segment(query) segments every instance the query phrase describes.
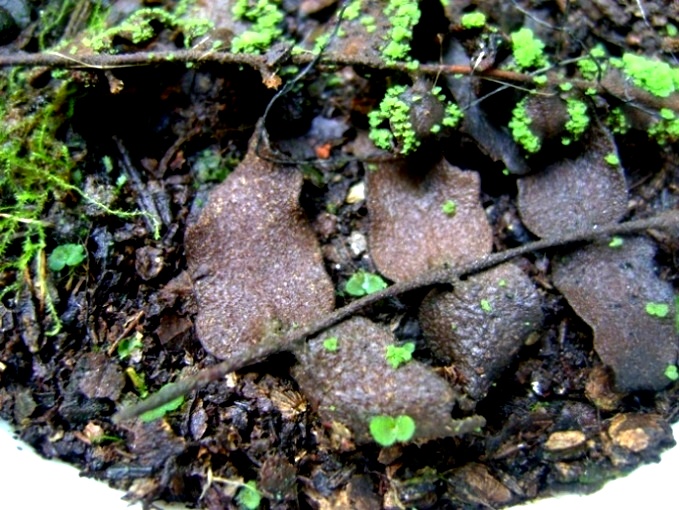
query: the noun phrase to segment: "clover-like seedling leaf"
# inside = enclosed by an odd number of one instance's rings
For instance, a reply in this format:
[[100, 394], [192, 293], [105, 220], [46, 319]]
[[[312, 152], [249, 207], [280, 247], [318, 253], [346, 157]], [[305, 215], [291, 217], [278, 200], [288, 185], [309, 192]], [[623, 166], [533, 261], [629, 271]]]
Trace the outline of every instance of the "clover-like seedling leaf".
[[82, 245], [69, 243], [57, 246], [50, 255], [48, 259], [48, 267], [54, 271], [61, 271], [65, 266], [74, 267], [80, 264], [85, 260], [86, 256], [85, 248]]
[[383, 447], [387, 447], [391, 446], [397, 442], [404, 442], [408, 441], [413, 437], [416, 427], [415, 421], [409, 415], [402, 415], [395, 417], [382, 415], [371, 418], [369, 425], [370, 432], [376, 443]]
[[345, 286], [345, 291], [352, 296], [359, 297], [385, 289], [387, 287], [387, 283], [378, 275], [361, 270], [360, 270], [350, 277]]
[[387, 346], [385, 356], [388, 363], [395, 369], [411, 360], [412, 358], [412, 354], [415, 349], [415, 344], [412, 342], [407, 342], [401, 346], [391, 345]]
[[173, 400], [156, 408], [146, 412], [141, 415], [140, 419], [145, 422], [149, 422], [163, 417], [169, 412], [173, 411], [177, 409], [182, 405], [184, 401], [184, 397], [180, 396]]
[[675, 381], [679, 380], [679, 369], [676, 365], [672, 364], [671, 364], [666, 367], [666, 368], [664, 372], [664, 375], [670, 380], [674, 382]]
[[260, 505], [262, 497], [257, 487], [256, 481], [252, 480], [242, 486], [237, 495], [236, 498], [240, 507], [249, 510], [256, 510]]
[[654, 317], [663, 318], [667, 317], [669, 313], [669, 305], [665, 303], [648, 302], [645, 306], [646, 313]]

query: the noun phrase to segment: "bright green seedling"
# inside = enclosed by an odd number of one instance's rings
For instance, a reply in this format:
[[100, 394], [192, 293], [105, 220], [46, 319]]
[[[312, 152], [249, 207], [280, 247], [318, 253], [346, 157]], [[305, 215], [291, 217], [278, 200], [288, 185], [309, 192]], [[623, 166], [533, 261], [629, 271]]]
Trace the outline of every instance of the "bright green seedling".
[[147, 422], [153, 421], [159, 419], [163, 417], [169, 412], [173, 411], [177, 409], [182, 405], [184, 401], [184, 397], [180, 396], [175, 399], [147, 412], [143, 413], [140, 417], [142, 421]]
[[523, 28], [511, 34], [511, 40], [513, 56], [517, 64], [521, 69], [545, 67], [548, 63], [544, 53], [544, 43], [534, 35], [534, 33], [528, 28]]
[[408, 362], [412, 359], [412, 355], [415, 349], [415, 344], [412, 342], [407, 342], [400, 346], [390, 345], [386, 347], [385, 357], [388, 363], [395, 369]]
[[338, 337], [328, 337], [330, 338], [326, 338], [323, 342], [323, 347], [327, 350], [331, 352], [335, 352], [338, 351], [339, 347], [339, 341]]
[[481, 309], [486, 313], [488, 313], [492, 312], [492, 306], [489, 300], [487, 299], [481, 299], [480, 302]]
[[457, 211], [457, 203], [453, 200], [446, 200], [442, 206], [441, 208], [443, 213], [451, 217], [455, 215]]
[[674, 382], [678, 380], [679, 380], [679, 369], [676, 365], [672, 364], [671, 364], [666, 367], [666, 368], [664, 372], [664, 375], [670, 380]]
[[122, 339], [118, 344], [117, 349], [117, 353], [120, 360], [126, 359], [132, 355], [136, 351], [141, 349], [143, 345], [142, 340], [143, 336], [140, 332], [136, 332], [135, 336]]
[[48, 267], [54, 271], [59, 271], [67, 267], [75, 267], [81, 264], [86, 259], [86, 252], [84, 247], [79, 244], [69, 244], [71, 243], [57, 246], [50, 255], [48, 259]]
[[415, 421], [409, 415], [403, 415], [395, 417], [381, 415], [371, 418], [369, 425], [370, 432], [376, 443], [383, 447], [387, 447], [391, 446], [397, 442], [408, 442], [413, 436], [416, 429]]
[[352, 296], [359, 297], [379, 291], [387, 288], [387, 283], [378, 275], [361, 270], [359, 270], [348, 280], [345, 286], [346, 293]]
[[611, 248], [619, 248], [623, 246], [624, 242], [623, 238], [618, 236], [614, 236], [607, 245]]
[[486, 25], [487, 21], [485, 14], [478, 11], [469, 13], [463, 14], [460, 20], [460, 22], [463, 28], [467, 29], [482, 28]]
[[262, 497], [260, 492], [257, 487], [256, 481], [252, 480], [242, 485], [236, 497], [236, 499], [240, 507], [249, 510], [255, 510], [259, 508]]
[[654, 317], [663, 318], [667, 317], [669, 313], [669, 305], [665, 303], [648, 302], [645, 306], [646, 313]]
[[618, 156], [614, 153], [608, 153], [604, 158], [605, 161], [610, 165], [616, 167], [620, 165], [620, 161]]

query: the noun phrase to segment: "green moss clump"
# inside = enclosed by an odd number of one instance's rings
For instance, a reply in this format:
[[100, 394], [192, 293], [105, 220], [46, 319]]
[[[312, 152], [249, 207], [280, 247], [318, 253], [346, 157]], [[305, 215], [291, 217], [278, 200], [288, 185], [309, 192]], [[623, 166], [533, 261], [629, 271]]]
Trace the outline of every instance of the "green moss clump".
[[534, 153], [538, 152], [541, 146], [541, 139], [533, 133], [530, 128], [532, 121], [527, 111], [526, 106], [527, 101], [525, 98], [518, 103], [512, 112], [512, 118], [508, 125], [512, 133], [513, 139], [529, 153]]
[[671, 67], [668, 63], [655, 60], [625, 52], [621, 59], [611, 59], [611, 64], [621, 68], [627, 75], [631, 77], [635, 85], [659, 97], [667, 97], [672, 93], [679, 88], [679, 69]]
[[544, 43], [534, 35], [534, 33], [528, 28], [523, 28], [511, 34], [511, 40], [513, 56], [518, 66], [522, 69], [545, 67], [548, 63], [547, 59], [544, 53]]
[[[413, 125], [413, 117], [411, 109], [426, 99], [443, 110], [443, 115], [439, 124], [434, 122], [429, 131], [432, 135], [441, 132], [442, 126], [449, 127], [455, 127], [463, 117], [463, 113], [455, 103], [448, 103], [444, 108], [443, 105], [446, 99], [439, 86], [425, 93], [413, 95], [408, 87], [401, 85], [396, 85], [388, 89], [377, 110], [370, 112], [368, 116], [370, 128], [369, 136], [378, 148], [390, 151], [397, 146], [400, 153], [406, 155], [412, 153], [422, 144]], [[388, 122], [389, 129], [383, 127]]]
[[391, 25], [387, 38], [388, 43], [382, 50], [382, 54], [387, 62], [394, 62], [404, 60], [408, 60], [408, 55], [410, 51], [410, 43], [414, 26], [416, 25], [420, 18], [420, 12], [417, 0], [389, 0], [385, 10], [385, 12]]
[[608, 64], [603, 60], [606, 56], [606, 52], [602, 45], [597, 45], [589, 51], [588, 55], [578, 60], [577, 65], [583, 78], [587, 80], [595, 80], [599, 75], [604, 73]]
[[679, 119], [673, 111], [666, 108], [664, 108], [659, 111], [659, 119], [650, 126], [648, 130], [649, 136], [655, 139], [658, 144], [662, 145], [679, 140]]
[[[190, 45], [191, 41], [206, 34], [214, 26], [209, 20], [185, 17], [176, 13], [171, 13], [160, 7], [152, 7], [150, 8], [142, 8], [135, 11], [121, 23], [107, 29], [103, 29], [105, 14], [98, 15], [95, 21], [90, 23], [87, 33], [82, 40], [82, 44], [97, 52], [102, 52], [111, 49], [114, 37], [118, 37], [128, 40], [134, 44], [139, 44], [148, 41], [156, 36], [155, 23], [171, 28], [179, 30], [184, 34], [186, 47]], [[186, 11], [186, 5], [182, 5], [181, 13]]]
[[249, 21], [253, 23], [251, 29], [239, 34], [232, 40], [231, 51], [235, 53], [260, 53], [267, 50], [277, 38], [281, 36], [283, 32], [281, 26], [285, 15], [274, 0], [257, 0], [253, 6], [246, 0], [236, 0], [232, 12], [236, 20]]
[[585, 132], [589, 125], [590, 120], [587, 111], [587, 105], [581, 100], [573, 98], [566, 99], [566, 107], [569, 118], [565, 125], [565, 128], [573, 137], [567, 137], [562, 140], [566, 146], [572, 139], [577, 140]]

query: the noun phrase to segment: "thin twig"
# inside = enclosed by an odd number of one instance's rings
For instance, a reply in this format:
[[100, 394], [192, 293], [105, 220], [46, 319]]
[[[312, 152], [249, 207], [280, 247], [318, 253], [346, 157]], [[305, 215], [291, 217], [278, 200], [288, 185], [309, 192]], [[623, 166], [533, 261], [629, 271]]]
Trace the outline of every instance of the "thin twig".
[[330, 313], [311, 325], [294, 330], [285, 335], [268, 337], [247, 353], [238, 354], [215, 365], [203, 369], [193, 375], [167, 385], [145, 400], [124, 408], [113, 417], [115, 423], [131, 419], [188, 393], [213, 381], [219, 380], [229, 373], [261, 361], [270, 355], [283, 351], [291, 351], [304, 343], [307, 338], [318, 334], [336, 324], [357, 314], [368, 307], [384, 299], [396, 297], [411, 291], [436, 285], [452, 284], [461, 278], [475, 274], [529, 253], [581, 242], [588, 242], [598, 238], [636, 233], [650, 229], [669, 229], [679, 227], [679, 211], [667, 211], [650, 218], [594, 227], [586, 231], [569, 234], [553, 239], [545, 239], [528, 243], [519, 247], [487, 255], [463, 266], [430, 270], [413, 279], [395, 284], [383, 290], [368, 295]]

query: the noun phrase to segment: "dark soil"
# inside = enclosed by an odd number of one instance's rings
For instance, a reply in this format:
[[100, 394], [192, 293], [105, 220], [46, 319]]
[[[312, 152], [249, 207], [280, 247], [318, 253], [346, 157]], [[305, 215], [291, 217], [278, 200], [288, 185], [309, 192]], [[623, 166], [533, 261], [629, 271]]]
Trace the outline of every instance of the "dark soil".
[[[560, 281], [569, 270], [566, 249], [537, 253], [514, 262], [532, 282], [529, 301], [540, 298], [542, 327], [530, 332], [514, 322], [497, 322], [492, 328], [519, 331], [519, 343], [502, 338], [502, 354], [487, 362], [492, 384], [476, 379], [485, 369], [469, 359], [457, 365], [445, 346], [429, 343], [417, 310], [430, 288], [410, 293], [372, 306], [361, 314], [391, 330], [398, 340], [415, 341], [414, 359], [448, 382], [456, 395], [451, 417], [483, 416], [487, 425], [468, 434], [382, 448], [318, 409], [319, 397], [303, 390], [296, 359], [292, 353], [281, 352], [189, 394], [180, 408], [149, 424], [135, 419], [114, 426], [112, 416], [119, 409], [138, 400], [140, 391], [129, 374], [142, 374], [149, 391], [221, 361], [206, 351], [194, 328], [203, 302], [194, 295], [195, 270], [189, 271], [184, 245], [187, 226], [195, 225], [213, 187], [246, 156], [258, 122], [275, 91], [265, 88], [258, 72], [239, 65], [165, 63], [157, 66], [69, 71], [77, 89], [72, 112], [58, 135], [80, 148], [82, 189], [117, 208], [142, 210], [161, 220], [158, 240], [147, 216], [120, 219], [74, 196], [55, 196], [48, 211], [52, 230], [46, 252], [63, 243], [82, 242], [89, 253], [85, 265], [49, 275], [49, 287], [64, 327], [54, 336], [45, 335], [52, 325], [34, 275], [0, 274], [2, 285], [25, 279], [22, 291], [4, 296], [0, 308], [0, 417], [14, 423], [22, 438], [44, 456], [76, 464], [85, 474], [129, 491], [131, 501], [178, 501], [200, 508], [237, 508], [238, 483], [255, 480], [265, 508], [496, 508], [566, 490], [587, 492], [644, 462], [655, 461], [674, 441], [669, 427], [679, 412], [678, 385], [651, 378], [648, 384], [626, 376], [624, 389], [615, 385], [616, 370], [637, 370], [645, 378], [646, 359], [602, 361], [606, 339], [598, 334], [602, 326], [567, 298]], [[301, 163], [279, 167], [303, 175], [299, 208], [321, 248], [323, 267], [337, 290], [359, 269], [388, 274], [371, 255], [371, 217], [364, 197], [351, 195], [371, 170], [406, 163], [357, 157], [368, 126], [365, 114], [377, 106], [390, 79], [408, 83], [406, 76], [360, 66], [314, 69], [292, 91], [275, 102], [265, 125], [274, 153]], [[644, 2], [648, 22], [640, 15], [637, 1], [557, 1], [491, 2], [459, 2], [451, 11], [482, 9], [506, 33], [528, 24], [540, 34], [555, 62], [601, 42], [618, 55], [625, 51], [654, 55], [674, 64], [677, 39], [665, 36], [668, 23], [679, 26], [678, 12], [661, 2]], [[570, 148], [555, 142], [527, 160], [534, 173], [564, 160], [596, 170], [596, 162], [582, 159], [598, 153], [597, 143], [614, 143], [623, 165], [627, 197], [583, 194], [584, 208], [622, 209], [622, 214], [606, 221], [643, 217], [678, 207], [679, 163], [674, 144], [659, 146], [641, 130], [614, 137], [602, 126], [606, 142], [592, 134]], [[495, 252], [536, 239], [519, 216], [518, 173], [502, 174], [505, 165], [462, 130], [429, 142], [406, 164], [432, 168], [442, 154], [451, 165], [480, 174], [479, 211], [485, 211]], [[678, 294], [677, 236], [654, 230], [644, 234], [641, 266], [646, 277]], [[440, 3], [422, 1], [423, 17], [416, 28], [413, 51], [422, 62], [437, 63], [455, 36], [443, 22], [444, 50], [428, 28], [441, 21]], [[291, 2], [286, 26], [292, 37], [318, 26], [331, 30], [335, 2], [302, 2], [308, 15], [295, 15], [299, 2]], [[486, 112], [506, 123], [517, 98], [512, 89], [488, 98]], [[656, 351], [676, 357], [677, 337], [673, 322]], [[158, 26], [159, 36], [142, 49], [148, 51], [179, 44]], [[30, 49], [35, 20], [6, 50]], [[38, 100], [51, 83], [43, 71], [35, 70], [32, 93]], [[123, 359], [117, 347], [135, 337], [142, 346]], [[488, 93], [494, 85], [472, 78], [474, 94]], [[482, 360], [496, 349], [479, 339]], [[448, 300], [466, 300], [471, 283]], [[354, 299], [338, 290], [336, 308]], [[286, 243], [285, 232], [278, 232], [275, 243]], [[112, 160], [112, 171], [101, 164], [104, 156]], [[552, 271], [556, 267], [561, 276], [556, 288]], [[579, 279], [580, 289], [595, 284]], [[501, 47], [497, 64], [507, 57]], [[134, 50], [120, 41], [120, 51]], [[113, 94], [118, 79], [125, 85]], [[462, 43], [473, 48], [473, 36]], [[247, 221], [240, 226], [248, 238]]]

